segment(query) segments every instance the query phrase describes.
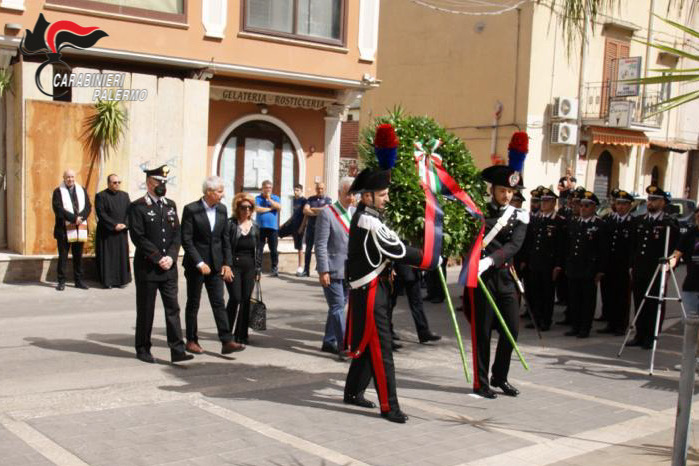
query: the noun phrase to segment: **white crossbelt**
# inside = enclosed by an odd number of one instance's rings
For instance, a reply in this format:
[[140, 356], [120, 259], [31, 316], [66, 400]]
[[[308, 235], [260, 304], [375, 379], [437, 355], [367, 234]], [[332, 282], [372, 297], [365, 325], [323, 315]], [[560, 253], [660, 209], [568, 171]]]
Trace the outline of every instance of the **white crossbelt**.
[[358, 279], [349, 282], [350, 288], [353, 289], [361, 288], [363, 286], [369, 283], [377, 277], [378, 277], [388, 264], [390, 261], [386, 260], [380, 264], [380, 266], [368, 274]]
[[489, 244], [497, 235], [500, 231], [508, 222], [510, 218], [515, 212], [515, 207], [511, 206], [506, 207], [503, 213], [500, 217], [497, 222], [483, 240], [482, 247], [486, 248]]

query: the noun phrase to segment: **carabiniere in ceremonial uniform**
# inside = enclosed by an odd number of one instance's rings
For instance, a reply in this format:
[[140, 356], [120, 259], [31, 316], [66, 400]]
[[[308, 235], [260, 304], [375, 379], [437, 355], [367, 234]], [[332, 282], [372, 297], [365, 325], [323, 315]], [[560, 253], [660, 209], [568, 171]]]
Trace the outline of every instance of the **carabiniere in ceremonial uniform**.
[[157, 292], [160, 292], [165, 312], [167, 339], [170, 348], [172, 363], [192, 359], [193, 356], [186, 354], [182, 336], [178, 298], [178, 283], [177, 260], [181, 242], [179, 221], [176, 204], [165, 197], [167, 177], [169, 168], [166, 164], [155, 169], [145, 171], [148, 193], [130, 204], [129, 211], [130, 236], [135, 246], [134, 271], [136, 288], [137, 314], [135, 344], [138, 359], [150, 363], [156, 362], [151, 353], [151, 336]]
[[568, 308], [569, 316], [572, 321], [572, 329], [564, 334], [568, 336], [576, 336], [580, 338], [588, 338], [590, 332], [596, 307], [597, 285], [603, 276], [608, 258], [607, 247], [607, 234], [606, 223], [594, 213], [599, 203], [597, 196], [589, 191], [585, 191], [580, 200], [581, 209], [580, 216], [569, 222], [568, 231], [566, 266], [566, 272], [568, 279]]
[[565, 219], [557, 214], [555, 210], [555, 205], [557, 197], [550, 188], [542, 188], [538, 193], [540, 197], [542, 206], [537, 215], [533, 215], [528, 227], [522, 256], [529, 289], [527, 290], [528, 302], [531, 307], [533, 316], [537, 320], [538, 328], [542, 331], [548, 331], [551, 326], [554, 307], [555, 293], [555, 278], [561, 271], [564, 257], [567, 223]]
[[[404, 423], [408, 418], [400, 409], [397, 397], [389, 314], [391, 294], [390, 276], [393, 261], [412, 266], [419, 266], [422, 261], [422, 251], [405, 245], [397, 235], [384, 224], [380, 213], [388, 199], [388, 189], [390, 182], [390, 170], [375, 170], [365, 169], [356, 177], [349, 192], [362, 192], [362, 197], [350, 225], [345, 276], [351, 289], [349, 299], [345, 343], [348, 350], [347, 354], [352, 360], [347, 376], [344, 392], [344, 402], [364, 407], [374, 407], [373, 403], [364, 398], [364, 392], [373, 377], [380, 404], [381, 415], [391, 422]], [[377, 141], [383, 124], [377, 131]]]
[[[646, 192], [648, 196], [648, 213], [637, 219], [633, 231], [631, 254], [631, 262], [634, 304], [637, 314], [661, 258], [675, 250], [679, 236], [679, 227], [676, 220], [663, 211], [670, 201], [670, 195], [659, 187], [651, 185], [647, 187]], [[645, 303], [636, 321], [636, 337], [626, 345], [631, 346], [640, 346], [645, 349], [651, 349], [655, 335], [655, 325], [658, 307], [657, 299], [647, 298]], [[660, 277], [658, 274], [649, 292], [649, 296], [659, 296]], [[665, 238], [669, 230], [669, 248], [665, 252]], [[664, 305], [660, 318], [660, 330], [664, 316]]]
[[[507, 166], [497, 165], [486, 168], [482, 173], [482, 178], [492, 184], [493, 199], [487, 206], [485, 214], [485, 247], [479, 265], [479, 272], [483, 281], [496, 303], [513, 337], [517, 338], [519, 327], [519, 306], [515, 281], [509, 269], [513, 259], [524, 243], [529, 216], [524, 212], [509, 205], [509, 199], [500, 194], [503, 190], [511, 196], [514, 189], [522, 189], [520, 173]], [[476, 368], [474, 379], [474, 392], [486, 398], [492, 399], [498, 397], [490, 386], [500, 387], [507, 396], [517, 396], [520, 392], [507, 381], [513, 347], [506, 338], [491, 306], [480, 288], [475, 288], [474, 293], [474, 311], [471, 317], [473, 351]], [[497, 329], [500, 334], [492, 370], [492, 378], [488, 384], [488, 376], [490, 360], [490, 341], [493, 328]], [[465, 304], [464, 309], [468, 311], [471, 307]]]

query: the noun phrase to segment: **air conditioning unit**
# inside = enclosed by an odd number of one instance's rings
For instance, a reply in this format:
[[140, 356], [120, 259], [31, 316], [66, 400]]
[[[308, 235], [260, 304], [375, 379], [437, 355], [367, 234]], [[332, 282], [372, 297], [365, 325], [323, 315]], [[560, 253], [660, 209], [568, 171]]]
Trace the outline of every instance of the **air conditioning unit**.
[[578, 100], [574, 98], [566, 97], [555, 97], [552, 112], [553, 118], [566, 119], [577, 119], [578, 109]]
[[575, 145], [577, 141], [577, 132], [578, 130], [577, 125], [568, 123], [560, 123], [552, 123], [550, 143], [554, 144]]

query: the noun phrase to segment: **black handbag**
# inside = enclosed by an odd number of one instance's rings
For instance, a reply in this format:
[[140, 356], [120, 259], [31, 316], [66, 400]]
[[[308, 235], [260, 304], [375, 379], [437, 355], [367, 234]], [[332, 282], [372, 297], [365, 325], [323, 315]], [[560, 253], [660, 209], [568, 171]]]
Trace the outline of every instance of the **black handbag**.
[[266, 330], [266, 307], [262, 299], [262, 295], [260, 282], [259, 279], [256, 283], [256, 288], [257, 292], [254, 297], [251, 297], [250, 301], [249, 324], [249, 328], [258, 331], [262, 331]]

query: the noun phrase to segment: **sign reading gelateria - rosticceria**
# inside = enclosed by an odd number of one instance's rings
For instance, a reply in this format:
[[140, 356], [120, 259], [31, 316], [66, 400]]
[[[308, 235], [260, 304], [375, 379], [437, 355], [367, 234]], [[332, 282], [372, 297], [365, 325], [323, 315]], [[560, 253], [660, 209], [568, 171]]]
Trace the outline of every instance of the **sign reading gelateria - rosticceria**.
[[334, 101], [334, 99], [279, 93], [256, 90], [236, 88], [211, 86], [210, 93], [210, 98], [214, 100], [220, 100], [236, 102], [272, 105], [299, 108], [318, 110], [330, 106]]

